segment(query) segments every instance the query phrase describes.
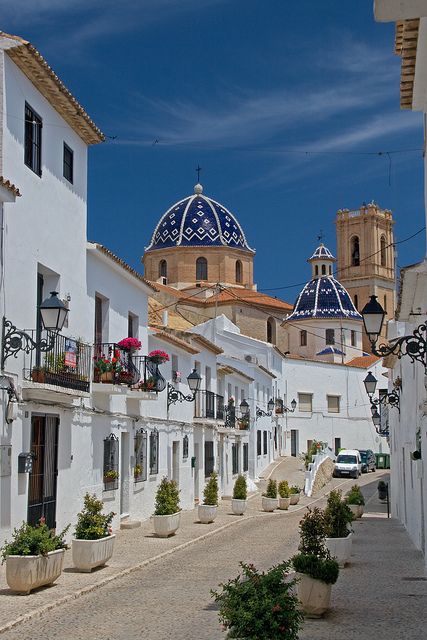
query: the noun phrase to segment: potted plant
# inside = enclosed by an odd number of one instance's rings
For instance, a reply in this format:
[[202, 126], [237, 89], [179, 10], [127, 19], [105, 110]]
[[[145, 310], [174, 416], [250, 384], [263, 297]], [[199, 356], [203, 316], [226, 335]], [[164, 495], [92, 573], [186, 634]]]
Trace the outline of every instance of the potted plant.
[[294, 505], [298, 504], [300, 497], [301, 490], [299, 486], [295, 485], [291, 486], [289, 490], [290, 496], [290, 505]]
[[382, 480], [381, 479], [378, 483], [377, 487], [378, 491], [378, 498], [381, 500], [387, 500], [388, 490], [388, 484], [386, 483]]
[[41, 366], [34, 366], [32, 369], [31, 374], [31, 378], [33, 382], [42, 383], [46, 382], [45, 381], [45, 371], [46, 371], [45, 367]]
[[150, 352], [148, 356], [150, 360], [154, 363], [159, 364], [169, 361], [169, 356], [165, 351], [161, 350], [154, 350]]
[[292, 563], [298, 575], [297, 593], [304, 612], [308, 617], [319, 617], [327, 611], [330, 605], [331, 587], [337, 580], [339, 572], [339, 567], [337, 561], [331, 559], [329, 552], [324, 544], [325, 530], [324, 514], [318, 507], [312, 509], [308, 508], [307, 512], [299, 523], [300, 537], [299, 553], [292, 557]]
[[266, 492], [262, 494], [262, 507], [264, 511], [268, 512], [272, 512], [278, 507], [277, 490], [277, 481], [270, 478], [268, 482], [267, 488]]
[[117, 343], [117, 345], [120, 349], [121, 350], [129, 353], [133, 353], [141, 348], [141, 342], [136, 338], [132, 337], [128, 337], [121, 340]]
[[360, 518], [364, 511], [365, 500], [360, 488], [358, 485], [353, 485], [349, 491], [346, 496], [346, 502], [353, 514], [354, 518]]
[[228, 638], [267, 639], [280, 638], [284, 640], [297, 640], [299, 631], [302, 625], [303, 618], [295, 592], [296, 580], [289, 577], [289, 561], [273, 567], [265, 572], [259, 572], [254, 566], [241, 563], [242, 574], [220, 585], [221, 591], [211, 590], [211, 594], [219, 608], [219, 618], [224, 630], [229, 630]]
[[278, 504], [279, 509], [284, 510], [288, 510], [290, 503], [290, 489], [287, 480], [283, 480], [278, 483], [278, 491], [279, 495]]
[[136, 483], [142, 476], [143, 470], [142, 465], [138, 464], [135, 464], [134, 469], [134, 477]]
[[44, 517], [41, 517], [39, 525], [34, 527], [24, 522], [19, 529], [15, 527], [11, 543], [6, 541], [1, 550], [2, 556], [2, 563], [6, 561], [6, 577], [7, 583], [11, 590], [27, 595], [33, 590], [39, 587], [53, 583], [60, 575], [62, 571], [66, 546], [64, 538], [69, 528], [69, 524], [59, 535], [54, 535], [45, 523]]
[[325, 533], [325, 544], [329, 551], [330, 555], [336, 559], [340, 567], [344, 567], [349, 560], [351, 554], [352, 542], [352, 532], [349, 526], [353, 520], [353, 514], [346, 502], [342, 498], [341, 490], [332, 490], [328, 496], [327, 503], [324, 513]]
[[163, 477], [157, 489], [155, 504], [155, 509], [153, 517], [154, 531], [158, 537], [167, 537], [174, 534], [179, 527], [180, 519], [180, 510], [179, 491], [177, 483], [173, 480], [169, 480], [167, 477]]
[[218, 481], [216, 472], [213, 472], [210, 477], [204, 489], [204, 494], [203, 503], [198, 506], [198, 517], [200, 522], [207, 524], [212, 522], [216, 519], [218, 504]]
[[81, 572], [90, 572], [93, 568], [104, 565], [112, 557], [114, 546], [115, 536], [112, 532], [111, 523], [115, 513], [102, 514], [103, 504], [102, 500], [98, 500], [95, 495], [91, 495], [87, 492], [84, 498], [84, 508], [77, 516], [77, 522], [75, 530], [75, 539], [72, 540], [72, 554], [74, 566]]
[[[111, 469], [106, 469], [108, 470], [104, 470], [104, 484], [106, 485], [106, 489], [115, 489], [117, 486], [117, 481], [119, 477], [119, 474], [117, 470]], [[114, 486], [109, 486], [109, 485], [113, 485]]]
[[242, 515], [245, 513], [247, 506], [247, 484], [246, 477], [242, 475], [238, 475], [237, 479], [235, 481], [233, 489], [233, 495], [231, 503], [233, 514], [238, 515]]

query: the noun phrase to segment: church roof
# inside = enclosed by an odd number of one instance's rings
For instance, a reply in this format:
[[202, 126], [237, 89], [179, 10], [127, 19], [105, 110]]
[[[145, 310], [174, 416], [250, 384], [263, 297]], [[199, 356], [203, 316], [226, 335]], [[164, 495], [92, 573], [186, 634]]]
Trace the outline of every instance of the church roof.
[[327, 346], [322, 350], [315, 354], [318, 356], [323, 355], [335, 354], [336, 355], [345, 355], [345, 353], [339, 349], [335, 347]]
[[172, 205], [161, 218], [155, 229], [149, 246], [145, 251], [182, 246], [199, 246], [203, 247], [218, 246], [241, 249], [254, 253], [247, 243], [243, 230], [235, 216], [221, 204], [203, 194], [203, 185], [197, 184], [194, 189], [195, 193]]
[[297, 299], [292, 314], [285, 321], [303, 320], [312, 318], [323, 319], [333, 319], [340, 318], [356, 320], [362, 320], [361, 316], [355, 308], [350, 296], [344, 287], [332, 276], [316, 278], [307, 283], [302, 290]]
[[335, 261], [335, 258], [327, 247], [322, 243], [316, 248], [316, 249], [312, 256], [308, 259], [309, 262], [313, 260], [323, 259], [327, 259]]

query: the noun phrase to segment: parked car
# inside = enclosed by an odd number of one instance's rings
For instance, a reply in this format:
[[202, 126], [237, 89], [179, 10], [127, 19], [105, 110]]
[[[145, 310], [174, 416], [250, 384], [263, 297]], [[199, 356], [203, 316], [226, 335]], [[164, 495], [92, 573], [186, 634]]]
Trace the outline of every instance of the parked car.
[[359, 450], [360, 455], [362, 464], [362, 473], [367, 473], [372, 470], [374, 473], [376, 470], [376, 459], [373, 451], [368, 449], [369, 450]]
[[358, 450], [341, 450], [336, 458], [336, 461], [334, 466], [333, 477], [339, 477], [344, 476], [358, 478], [362, 471], [362, 464], [360, 454]]

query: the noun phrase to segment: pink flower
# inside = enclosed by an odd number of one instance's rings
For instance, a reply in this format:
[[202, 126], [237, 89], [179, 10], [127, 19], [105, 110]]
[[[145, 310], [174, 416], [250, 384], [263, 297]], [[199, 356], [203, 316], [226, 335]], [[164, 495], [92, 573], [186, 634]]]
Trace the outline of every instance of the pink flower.
[[141, 348], [141, 342], [136, 338], [131, 337], [127, 337], [118, 342], [117, 344], [120, 348], [125, 350], [129, 350], [133, 349], [136, 350]]

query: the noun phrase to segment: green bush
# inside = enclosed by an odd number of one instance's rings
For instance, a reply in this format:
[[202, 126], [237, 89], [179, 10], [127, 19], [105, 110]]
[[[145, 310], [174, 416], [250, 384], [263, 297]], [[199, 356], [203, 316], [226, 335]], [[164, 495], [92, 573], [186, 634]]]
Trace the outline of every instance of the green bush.
[[179, 490], [177, 484], [174, 480], [170, 480], [166, 477], [163, 477], [158, 487], [156, 494], [154, 515], [171, 515], [180, 511], [180, 507]]
[[13, 529], [13, 538], [11, 542], [6, 541], [1, 550], [2, 564], [9, 555], [28, 556], [34, 556], [41, 555], [46, 556], [49, 552], [65, 548], [67, 548], [64, 538], [70, 526], [69, 524], [62, 532], [55, 536], [53, 531], [45, 524], [42, 517], [39, 525], [33, 526], [27, 523], [23, 522], [21, 527]]
[[349, 491], [346, 496], [346, 500], [347, 504], [355, 505], [359, 505], [361, 506], [365, 505], [365, 500], [360, 488], [358, 485], [353, 485]]
[[295, 485], [292, 485], [289, 490], [290, 494], [300, 494], [301, 492], [301, 488]]
[[240, 500], [247, 500], [247, 484], [246, 477], [242, 475], [239, 475], [236, 480], [234, 485], [233, 492], [233, 498]]
[[277, 481], [272, 479], [269, 479], [267, 487], [266, 492], [262, 494], [264, 497], [271, 498], [277, 498]]
[[290, 494], [290, 489], [287, 480], [283, 480], [279, 482], [278, 487], [278, 492], [280, 497], [283, 498], [288, 498]]
[[[303, 458], [305, 466], [305, 469], [308, 470], [309, 466], [309, 465], [312, 461], [312, 457], [318, 453], [318, 452], [321, 448], [321, 443], [314, 439], [307, 453], [303, 454]], [[320, 445], [320, 447], [317, 446]]]
[[350, 532], [348, 526], [353, 520], [353, 514], [347, 504], [342, 498], [342, 494], [340, 490], [334, 490], [330, 492], [327, 501], [327, 505], [324, 512], [324, 520], [326, 536], [330, 538], [344, 538], [348, 536]]
[[330, 553], [326, 547], [324, 542], [326, 531], [324, 512], [317, 507], [312, 509], [308, 508], [307, 512], [301, 520], [299, 525], [300, 533], [300, 542], [299, 549], [300, 553], [295, 555], [292, 559], [292, 563], [296, 571], [306, 574], [315, 579], [319, 579], [329, 584], [333, 584], [337, 579], [339, 571], [339, 566], [337, 562], [331, 559]]
[[212, 472], [210, 477], [204, 489], [204, 493], [203, 504], [208, 505], [213, 505], [218, 506], [218, 487], [217, 472]]
[[103, 504], [102, 500], [97, 499], [95, 495], [91, 495], [88, 492], [84, 497], [84, 508], [77, 516], [77, 522], [75, 530], [75, 535], [76, 539], [91, 540], [97, 540], [111, 535], [111, 523], [115, 513], [111, 512], [107, 514], [102, 514]]
[[331, 559], [320, 558], [315, 555], [297, 554], [292, 559], [293, 566], [295, 571], [308, 575], [314, 579], [320, 580], [328, 584], [333, 584], [337, 581], [339, 573], [339, 566], [337, 562]]
[[242, 574], [224, 584], [220, 585], [221, 591], [211, 591], [211, 595], [219, 606], [219, 617], [224, 629], [229, 629], [228, 638], [244, 638], [248, 640], [258, 640], [263, 639], [276, 640], [296, 640], [303, 621], [303, 615], [299, 608], [298, 599], [294, 592], [296, 580], [287, 578], [286, 574], [290, 566], [288, 562], [273, 567], [265, 572], [258, 572], [254, 566], [241, 563]]

